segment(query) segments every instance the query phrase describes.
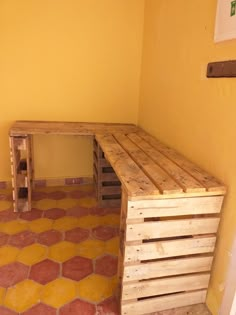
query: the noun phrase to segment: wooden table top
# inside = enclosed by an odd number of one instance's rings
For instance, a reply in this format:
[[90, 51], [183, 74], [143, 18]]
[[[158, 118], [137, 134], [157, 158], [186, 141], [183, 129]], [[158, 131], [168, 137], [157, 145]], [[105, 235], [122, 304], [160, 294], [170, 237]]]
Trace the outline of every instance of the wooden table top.
[[105, 154], [106, 159], [109, 161], [120, 180], [124, 189], [127, 191], [129, 200], [174, 198], [200, 196], [219, 195], [225, 194], [226, 188], [221, 182], [191, 162], [174, 150], [168, 147], [135, 125], [129, 124], [96, 123], [62, 122], [16, 121], [10, 130], [10, 136], [17, 136], [39, 134], [83, 135], [95, 136], [95, 137]]

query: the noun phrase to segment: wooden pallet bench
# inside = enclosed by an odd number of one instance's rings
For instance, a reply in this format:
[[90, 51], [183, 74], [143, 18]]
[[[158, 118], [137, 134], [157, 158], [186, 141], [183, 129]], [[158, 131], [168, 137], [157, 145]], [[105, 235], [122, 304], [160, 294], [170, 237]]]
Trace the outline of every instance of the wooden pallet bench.
[[[94, 176], [98, 201], [101, 206], [110, 206], [119, 201], [121, 194], [121, 213], [119, 263], [118, 267], [119, 285], [118, 295], [120, 300], [120, 314], [128, 315], [148, 314], [172, 308], [201, 303], [205, 302], [211, 271], [217, 234], [220, 218], [220, 213], [226, 189], [219, 181], [176, 152], [134, 125], [112, 124], [37, 122], [16, 122], [10, 131], [11, 154], [15, 211], [21, 211], [30, 210], [30, 200], [32, 172], [31, 139], [33, 134], [67, 134], [93, 136]], [[21, 205], [19, 196], [20, 188], [27, 192], [22, 198], [24, 206]], [[19, 166], [23, 156], [24, 171]]]

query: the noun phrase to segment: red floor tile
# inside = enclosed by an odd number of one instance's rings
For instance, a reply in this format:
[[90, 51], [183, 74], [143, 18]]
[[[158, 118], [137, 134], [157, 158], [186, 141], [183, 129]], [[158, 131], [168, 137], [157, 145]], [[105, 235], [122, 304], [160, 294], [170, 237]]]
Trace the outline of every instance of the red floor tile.
[[78, 243], [87, 239], [88, 238], [90, 233], [89, 230], [84, 229], [80, 228], [76, 228], [65, 232], [65, 240], [70, 241], [76, 243]]
[[48, 230], [50, 231], [43, 232], [38, 235], [38, 240], [37, 238], [38, 243], [48, 246], [50, 246], [61, 241], [63, 238], [63, 236], [61, 232], [54, 230]]
[[56, 315], [56, 309], [53, 308], [47, 305], [40, 303], [34, 306], [30, 309], [23, 313], [21, 314], [24, 315]]
[[57, 278], [59, 274], [60, 269], [60, 265], [59, 264], [48, 259], [45, 260], [36, 264], [31, 267], [29, 278], [41, 284], [45, 284]]
[[103, 216], [109, 214], [120, 214], [120, 208], [103, 208], [95, 207], [90, 209], [90, 214], [93, 215]]
[[86, 196], [87, 194], [85, 192], [81, 191], [75, 191], [77, 190], [73, 191], [72, 191], [68, 193], [69, 197], [74, 199], [78, 199]]
[[35, 208], [32, 208], [32, 210], [27, 212], [24, 212], [20, 214], [20, 218], [24, 220], [31, 221], [41, 218], [43, 214], [43, 211], [40, 210]]
[[69, 216], [80, 217], [85, 216], [89, 214], [89, 209], [85, 208], [84, 208], [77, 206], [78, 207], [74, 207], [67, 210], [67, 215]]
[[2, 306], [0, 306], [0, 314], [3, 315], [17, 315], [19, 314]]
[[48, 195], [46, 192], [34, 191], [32, 193], [32, 200], [36, 201], [44, 199], [46, 199]]
[[30, 245], [34, 243], [35, 243], [36, 238], [36, 234], [30, 231], [24, 231], [17, 234], [13, 235], [10, 236], [8, 243], [9, 245], [14, 246], [20, 248], [22, 248]]
[[64, 216], [65, 216], [65, 212], [66, 213], [64, 209], [58, 208], [53, 208], [46, 210], [44, 213], [44, 217], [46, 217], [46, 218], [55, 220]]
[[79, 281], [93, 272], [93, 267], [92, 260], [85, 258], [77, 256], [63, 263], [62, 268], [62, 272], [63, 276], [69, 278], [73, 280]]
[[9, 235], [8, 235], [4, 233], [1, 233], [0, 231], [0, 246], [6, 245], [8, 243]]
[[16, 220], [19, 216], [20, 215], [16, 212], [14, 212], [12, 208], [5, 210], [0, 212], [0, 222], [5, 222], [13, 220]]
[[116, 298], [112, 297], [104, 301], [97, 306], [97, 315], [103, 315], [107, 314], [114, 315], [119, 315], [119, 311], [118, 302]]
[[98, 239], [103, 240], [105, 241], [110, 239], [118, 235], [118, 230], [119, 229], [106, 226], [98, 226], [92, 230], [92, 233], [93, 237]]
[[87, 302], [82, 301], [78, 299], [62, 307], [60, 311], [59, 315], [95, 315], [96, 313], [95, 307], [94, 305]]
[[111, 255], [106, 255], [96, 260], [95, 265], [95, 273], [105, 276], [109, 276], [108, 277], [115, 275], [117, 272], [118, 261], [117, 257], [109, 256]]
[[47, 194], [47, 196], [48, 199], [60, 200], [61, 199], [66, 198], [66, 193], [62, 191], [54, 191]]
[[[23, 264], [18, 262], [16, 262], [0, 267], [0, 286], [4, 287], [6, 288], [15, 284], [27, 278], [28, 276], [29, 267]], [[1, 311], [0, 314], [2, 314]]]

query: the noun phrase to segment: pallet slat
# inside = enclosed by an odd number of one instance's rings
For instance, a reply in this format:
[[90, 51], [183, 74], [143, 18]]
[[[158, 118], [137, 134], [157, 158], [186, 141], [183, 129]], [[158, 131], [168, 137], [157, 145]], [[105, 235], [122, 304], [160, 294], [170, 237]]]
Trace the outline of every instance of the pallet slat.
[[135, 133], [131, 133], [127, 137], [135, 143], [136, 143], [139, 148], [140, 148], [149, 155], [154, 162], [165, 170], [168, 174], [174, 178], [177, 183], [183, 188], [185, 192], [199, 192], [207, 190], [193, 177], [161, 153], [159, 152]]
[[139, 245], [126, 245], [125, 252], [125, 262], [132, 262], [146, 260], [158, 259], [170, 257], [174, 257], [186, 255], [189, 255], [213, 252], [215, 247], [216, 237], [212, 236], [212, 237], [187, 238], [178, 240], [164, 241], [146, 243]]
[[212, 196], [210, 197], [204, 197], [184, 198], [174, 199], [152, 200], [128, 201], [128, 210], [127, 217], [128, 219], [143, 218], [159, 217], [178, 216], [186, 215], [209, 214], [220, 213], [223, 201], [224, 196]]
[[202, 289], [207, 289], [210, 277], [210, 273], [206, 274], [199, 274], [193, 275], [179, 276], [154, 280], [144, 281], [129, 284], [128, 282], [123, 285], [123, 300], [126, 300], [153, 296], [166, 294], [171, 293], [175, 293], [183, 291], [190, 291]]
[[156, 139], [142, 130], [140, 130], [136, 133], [153, 147], [179, 166], [180, 167], [187, 172], [196, 179], [209, 191], [218, 191], [223, 194], [226, 192], [226, 187], [219, 182], [219, 181], [209, 174], [191, 162], [174, 150], [166, 146]]
[[137, 164], [144, 172], [155, 184], [160, 190], [163, 194], [174, 193], [179, 193], [183, 192], [183, 190], [180, 185], [179, 185], [169, 176], [167, 172], [166, 172], [161, 168], [146, 154], [136, 145], [128, 138], [122, 134], [115, 134], [115, 138], [118, 142], [128, 153]]
[[108, 160], [114, 169], [115, 168], [116, 172], [120, 180], [131, 196], [141, 196], [146, 194], [149, 192], [154, 195], [160, 194], [159, 190], [143, 172], [139, 167], [130, 157], [126, 152], [117, 142], [112, 135], [96, 135], [96, 138], [105, 153]]
[[126, 237], [126, 241], [142, 240], [146, 240], [150, 239], [171, 237], [192, 235], [203, 234], [216, 233], [217, 231], [220, 219], [218, 218], [203, 218], [201, 219], [193, 219], [175, 220], [171, 220], [156, 222], [147, 222], [136, 224], [128, 224], [127, 227]]
[[141, 280], [153, 278], [170, 276], [177, 275], [192, 273], [209, 271], [211, 268], [213, 260], [213, 255], [209, 256], [205, 256], [182, 258], [170, 259], [166, 259], [162, 261], [150, 262], [140, 263], [132, 265], [125, 265], [124, 271], [123, 282]]
[[207, 290], [199, 290], [199, 291], [184, 293], [173, 294], [161, 297], [153, 298], [148, 299], [135, 302], [125, 303], [122, 304], [122, 310], [121, 315], [131, 315], [148, 314], [154, 312], [162, 311], [167, 309], [180, 307], [195, 304], [204, 303], [206, 299]]

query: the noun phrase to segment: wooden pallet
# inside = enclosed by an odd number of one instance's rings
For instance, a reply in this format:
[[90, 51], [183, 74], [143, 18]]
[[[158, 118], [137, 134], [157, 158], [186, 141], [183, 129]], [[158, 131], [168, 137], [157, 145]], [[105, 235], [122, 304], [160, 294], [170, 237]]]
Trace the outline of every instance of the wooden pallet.
[[15, 212], [23, 212], [31, 210], [31, 203], [32, 181], [33, 174], [32, 147], [32, 136], [29, 135], [27, 136], [9, 137], [10, 148], [11, 166], [12, 179], [13, 195], [13, 203]]
[[120, 262], [119, 266], [121, 310], [121, 315], [146, 314], [172, 308], [205, 302], [216, 239], [216, 234], [219, 223], [219, 214], [223, 199], [222, 195], [212, 197], [200, 197], [185, 199], [157, 200], [135, 201], [123, 200], [122, 205], [121, 235], [123, 235], [120, 245]]
[[99, 207], [120, 207], [121, 201], [121, 184], [118, 178], [110, 164], [105, 158], [104, 154], [96, 139], [94, 139], [93, 146], [93, 170], [96, 193], [96, 195], [98, 202]]

